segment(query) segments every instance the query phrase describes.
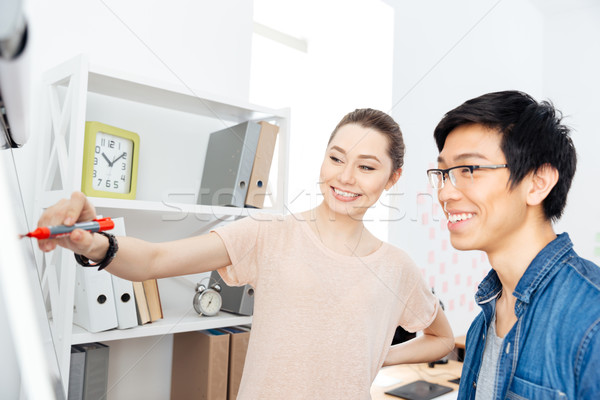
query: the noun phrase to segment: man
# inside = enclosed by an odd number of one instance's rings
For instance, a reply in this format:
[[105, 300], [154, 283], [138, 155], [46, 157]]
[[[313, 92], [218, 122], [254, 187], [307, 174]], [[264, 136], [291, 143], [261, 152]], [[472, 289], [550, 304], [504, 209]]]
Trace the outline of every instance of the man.
[[600, 399], [600, 267], [576, 255], [567, 233], [556, 235], [551, 224], [562, 215], [576, 166], [576, 153], [567, 128], [561, 124], [561, 116], [549, 102], [537, 102], [526, 93], [507, 91], [487, 94], [468, 101], [447, 113], [435, 129], [434, 136], [439, 150], [438, 169], [427, 170], [431, 184], [438, 190], [438, 197], [447, 217], [452, 246], [461, 250], [480, 250], [486, 252], [492, 269], [480, 285], [475, 298], [482, 310], [470, 327], [467, 337], [465, 358], [459, 392], [460, 399]]

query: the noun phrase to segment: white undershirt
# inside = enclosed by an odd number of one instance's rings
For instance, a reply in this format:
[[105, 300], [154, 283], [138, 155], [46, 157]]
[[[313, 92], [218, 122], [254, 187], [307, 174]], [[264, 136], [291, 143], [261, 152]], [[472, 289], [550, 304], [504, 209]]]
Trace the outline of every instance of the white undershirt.
[[477, 383], [475, 400], [486, 400], [494, 398], [495, 386], [497, 371], [497, 366], [501, 348], [503, 343], [503, 339], [497, 336], [495, 324], [496, 320], [496, 316], [494, 312], [493, 318], [488, 329], [487, 336]]

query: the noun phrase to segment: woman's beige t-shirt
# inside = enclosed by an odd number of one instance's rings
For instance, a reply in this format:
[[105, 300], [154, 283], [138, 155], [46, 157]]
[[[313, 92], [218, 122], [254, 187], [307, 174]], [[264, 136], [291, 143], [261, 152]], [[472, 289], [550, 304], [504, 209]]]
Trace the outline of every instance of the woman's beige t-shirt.
[[425, 284], [417, 267], [404, 251], [385, 243], [373, 253], [364, 257], [355, 257], [338, 254], [324, 246], [305, 221], [296, 215], [278, 216], [259, 214], [216, 229], [228, 251], [233, 264], [218, 271], [228, 285], [250, 284], [255, 288], [254, 313], [250, 340], [238, 400], [299, 399], [370, 399], [370, 387], [388, 352], [396, 327], [400, 326], [411, 332], [424, 329], [431, 324], [437, 313], [439, 303]]

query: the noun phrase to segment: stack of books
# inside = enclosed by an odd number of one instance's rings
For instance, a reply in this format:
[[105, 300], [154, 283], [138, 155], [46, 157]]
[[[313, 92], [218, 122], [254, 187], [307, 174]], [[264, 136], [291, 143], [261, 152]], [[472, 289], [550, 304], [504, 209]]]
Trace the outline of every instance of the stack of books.
[[135, 294], [135, 299], [137, 307], [138, 324], [141, 325], [158, 320], [163, 318], [163, 314], [157, 282], [156, 278], [141, 282], [133, 282], [133, 286]]

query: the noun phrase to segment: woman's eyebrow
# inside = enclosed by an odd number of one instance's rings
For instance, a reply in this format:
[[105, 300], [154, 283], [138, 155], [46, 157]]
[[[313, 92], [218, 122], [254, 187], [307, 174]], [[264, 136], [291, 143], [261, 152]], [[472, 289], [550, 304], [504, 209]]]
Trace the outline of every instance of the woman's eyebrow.
[[340, 147], [336, 145], [335, 145], [331, 147], [332, 150], [336, 150], [341, 153], [344, 154], [346, 154], [346, 151]]
[[[377, 157], [374, 155], [364, 154], [360, 154], [362, 155], [358, 155], [358, 158], [365, 159], [373, 159], [380, 163], [382, 163], [381, 162], [378, 157]], [[346, 151], [340, 147], [335, 145], [331, 147], [331, 150], [336, 150], [341, 153], [345, 155], [346, 153]]]
[[358, 157], [362, 159], [371, 159], [375, 160], [380, 163], [382, 162], [374, 155], [369, 155], [365, 154], [363, 155], [359, 155]]

